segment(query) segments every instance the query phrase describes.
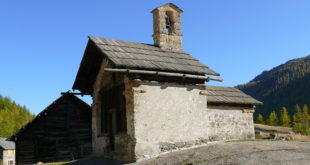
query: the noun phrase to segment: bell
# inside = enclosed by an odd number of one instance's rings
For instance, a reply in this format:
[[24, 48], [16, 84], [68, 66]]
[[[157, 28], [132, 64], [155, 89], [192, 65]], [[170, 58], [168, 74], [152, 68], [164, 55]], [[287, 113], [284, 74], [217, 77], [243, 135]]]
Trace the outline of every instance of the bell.
[[165, 17], [166, 23], [166, 27], [168, 30], [171, 26], [170, 18], [167, 16]]

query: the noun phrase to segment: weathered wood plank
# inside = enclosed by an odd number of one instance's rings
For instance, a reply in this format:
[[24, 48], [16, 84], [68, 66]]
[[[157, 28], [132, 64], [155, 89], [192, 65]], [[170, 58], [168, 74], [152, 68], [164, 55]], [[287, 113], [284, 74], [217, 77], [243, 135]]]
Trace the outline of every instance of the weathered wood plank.
[[[91, 108], [73, 95], [65, 94], [43, 111], [40, 116], [37, 116], [34, 121], [16, 135], [16, 156], [17, 164], [31, 164], [39, 162], [46, 162], [65, 161], [79, 158], [91, 154]], [[80, 151], [82, 147], [84, 150]]]

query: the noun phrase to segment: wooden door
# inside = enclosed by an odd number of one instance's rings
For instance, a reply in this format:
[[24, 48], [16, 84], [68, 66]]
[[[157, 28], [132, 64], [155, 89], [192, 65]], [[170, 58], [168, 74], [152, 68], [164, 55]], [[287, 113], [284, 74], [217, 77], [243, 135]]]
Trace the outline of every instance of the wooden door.
[[115, 134], [126, 131], [126, 114], [125, 97], [123, 94], [124, 88], [124, 84], [123, 84], [116, 86], [108, 90], [106, 90], [101, 93], [102, 99], [101, 104], [102, 102], [101, 109], [101, 128], [102, 133], [107, 134], [109, 137], [109, 149], [114, 150], [115, 148]]

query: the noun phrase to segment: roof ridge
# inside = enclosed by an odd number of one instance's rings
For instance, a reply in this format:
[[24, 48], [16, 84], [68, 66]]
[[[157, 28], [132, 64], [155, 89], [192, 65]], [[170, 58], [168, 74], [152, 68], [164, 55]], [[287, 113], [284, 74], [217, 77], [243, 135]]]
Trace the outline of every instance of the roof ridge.
[[[190, 55], [186, 52], [182, 51], [177, 51], [166, 49], [162, 49], [159, 47], [155, 45], [143, 43], [128, 41], [120, 40], [116, 39], [112, 39], [100, 37], [93, 36], [89, 36], [90, 39], [94, 42], [93, 38], [97, 38], [102, 39], [109, 40], [122, 42], [134, 44], [143, 45], [149, 47], [151, 47], [155, 49], [157, 49], [153, 51], [167, 52], [183, 54], [185, 54]], [[106, 44], [96, 42], [96, 44], [101, 45], [108, 45], [122, 47], [126, 47], [138, 49], [143, 49], [142, 48], [140, 48], [132, 47], [124, 45], [120, 45]], [[144, 49], [142, 50], [153, 50], [151, 49]]]
[[[181, 58], [168, 56], [160, 55], [156, 55], [144, 53], [132, 52], [126, 52], [115, 50], [110, 50], [104, 49], [104, 51], [116, 52], [127, 53], [141, 54], [150, 56], [154, 56], [157, 57], [158, 56], [172, 58], [183, 59], [195, 61], [200, 61], [194, 58]], [[133, 49], [138, 49], [136, 48], [130, 47]], [[145, 50], [144, 48], [143, 50]], [[156, 51], [155, 49], [154, 51]]]

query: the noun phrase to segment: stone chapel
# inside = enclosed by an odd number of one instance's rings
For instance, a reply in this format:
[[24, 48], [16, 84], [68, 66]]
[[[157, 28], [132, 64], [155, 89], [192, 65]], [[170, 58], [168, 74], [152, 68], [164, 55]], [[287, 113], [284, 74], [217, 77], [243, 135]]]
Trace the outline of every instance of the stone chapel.
[[92, 142], [94, 155], [112, 158], [126, 162], [134, 162], [153, 157], [165, 152], [189, 147], [202, 145], [212, 141], [217, 141], [235, 139], [254, 139], [253, 112], [256, 104], [260, 104], [260, 102], [245, 94], [236, 88], [204, 85], [209, 81], [221, 81], [219, 74], [182, 50], [181, 9], [172, 3], [168, 3], [153, 10], [154, 44], [145, 44], [90, 36], [74, 83], [73, 89], [92, 96], [93, 100], [92, 107]]

